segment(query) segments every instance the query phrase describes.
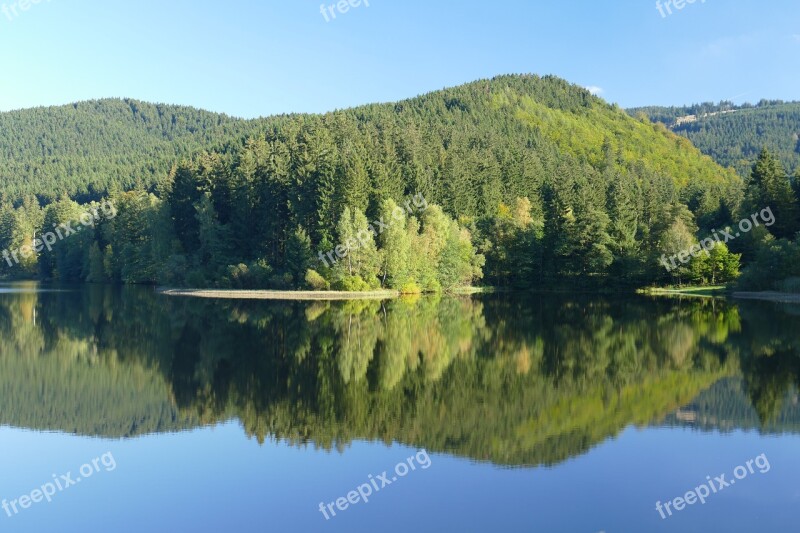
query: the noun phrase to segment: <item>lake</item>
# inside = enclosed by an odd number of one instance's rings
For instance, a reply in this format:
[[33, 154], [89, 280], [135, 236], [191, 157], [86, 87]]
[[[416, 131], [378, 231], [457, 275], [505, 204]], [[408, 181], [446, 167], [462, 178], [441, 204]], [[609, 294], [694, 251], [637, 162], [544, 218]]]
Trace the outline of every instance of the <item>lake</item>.
[[398, 301], [314, 302], [227, 301], [170, 297], [139, 287], [50, 287], [20, 283], [0, 288], [0, 472], [0, 531], [324, 531], [629, 532], [787, 531], [800, 518], [799, 453], [800, 306], [751, 301], [582, 295], [525, 295], [432, 296]]

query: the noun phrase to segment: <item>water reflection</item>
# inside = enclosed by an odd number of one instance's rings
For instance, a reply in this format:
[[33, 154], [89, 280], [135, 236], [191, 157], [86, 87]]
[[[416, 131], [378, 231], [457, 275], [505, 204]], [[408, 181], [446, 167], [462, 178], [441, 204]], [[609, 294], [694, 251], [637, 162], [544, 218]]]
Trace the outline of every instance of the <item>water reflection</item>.
[[147, 289], [98, 287], [62, 292], [0, 293], [0, 425], [113, 438], [181, 430], [236, 419], [258, 441], [274, 438], [332, 449], [360, 439], [394, 442], [506, 465], [553, 465], [584, 452], [630, 425], [686, 425], [708, 430], [742, 428], [776, 432], [800, 430], [800, 413], [794, 391], [800, 375], [800, 340], [797, 336], [798, 315], [790, 307], [750, 302], [735, 305], [719, 300], [663, 300], [586, 297], [429, 297], [388, 302], [291, 303], [196, 300], [160, 296]]

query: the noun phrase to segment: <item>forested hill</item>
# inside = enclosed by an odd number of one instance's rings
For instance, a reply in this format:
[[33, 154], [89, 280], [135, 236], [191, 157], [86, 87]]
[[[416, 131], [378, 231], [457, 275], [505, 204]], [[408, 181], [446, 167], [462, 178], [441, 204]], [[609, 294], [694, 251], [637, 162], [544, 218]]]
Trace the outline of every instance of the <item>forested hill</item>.
[[98, 194], [114, 188], [126, 190], [139, 183], [149, 187], [165, 176], [176, 161], [202, 149], [210, 149], [252, 134], [259, 128], [259, 121], [247, 121], [184, 106], [156, 105], [132, 100], [104, 99], [57, 107], [45, 107], [0, 113], [0, 180], [3, 192], [14, 200], [28, 194], [36, 194], [46, 202], [63, 192], [80, 201], [87, 192]]
[[[0, 248], [19, 249], [48, 227], [80, 213], [87, 198], [73, 196], [84, 191], [107, 192], [121, 214], [118, 221], [103, 220], [94, 231], [58, 244], [52, 252], [0, 267], [0, 276], [253, 288], [333, 288], [353, 290], [379, 286], [413, 291], [435, 291], [470, 284], [482, 278], [488, 284], [527, 286], [579, 280], [590, 285], [612, 281], [634, 285], [689, 279], [681, 268], [669, 273], [658, 262], [664, 252], [676, 253], [696, 242], [695, 233], [730, 224], [742, 201], [742, 179], [660, 124], [638, 119], [560, 78], [517, 75], [479, 81], [390, 104], [374, 104], [320, 115], [294, 114], [246, 122], [193, 110], [108, 101], [7, 114], [3, 120], [19, 122], [0, 131], [17, 131], [3, 142], [20, 153], [0, 163], [6, 197], [0, 210]], [[394, 232], [366, 237], [344, 263], [321, 254], [353, 240], [369, 221], [389, 217], [412, 196], [432, 209], [401, 216]], [[409, 250], [426, 250], [424, 258]], [[36, 192], [38, 200], [20, 195]]]
[[[464, 162], [479, 183], [484, 177], [504, 181], [513, 170], [501, 166], [511, 163], [510, 150], [526, 149], [537, 153], [539, 158], [561, 160], [576, 157], [598, 168], [604, 165], [603, 141], [628, 162], [640, 161], [648, 169], [670, 175], [684, 185], [693, 177], [699, 180], [714, 180], [725, 173], [698, 155], [688, 144], [677, 143], [671, 135], [628, 119], [620, 110], [589, 94], [586, 90], [553, 77], [503, 76], [490, 80], [483, 80], [392, 104], [369, 105], [321, 117], [335, 135], [344, 117], [353, 118], [361, 134], [379, 134], [379, 139], [351, 138], [351, 143], [358, 152], [366, 151], [372, 164], [377, 165], [376, 157], [386, 158], [385, 150], [392, 150], [396, 156], [409, 155], [428, 174], [450, 170], [434, 168], [440, 155], [450, 152], [450, 147], [470, 153]], [[147, 188], [166, 176], [171, 166], [190, 154], [242, 143], [244, 138], [280, 128], [290, 119], [286, 115], [249, 121], [183, 106], [149, 104], [134, 100], [106, 99], [55, 107], [38, 108], [0, 113], [0, 181], [3, 191], [14, 201], [29, 193], [37, 194], [46, 204], [56, 193], [65, 192], [78, 201], [87, 192], [103, 192], [113, 188], [128, 189], [139, 182]], [[508, 183], [483, 183], [496, 194], [508, 188]], [[304, 122], [318, 117], [303, 114], [291, 118]], [[534, 172], [531, 168], [521, 168], [519, 172]], [[337, 137], [354, 132], [339, 131]], [[398, 161], [384, 160], [386, 166]]]
[[736, 168], [742, 176], [747, 177], [762, 148], [767, 147], [775, 153], [791, 174], [800, 167], [800, 102], [788, 102], [763, 100], [756, 105], [746, 104], [738, 107], [729, 102], [707, 103], [683, 107], [650, 107], [629, 109], [632, 116], [643, 113], [651, 120], [664, 123], [675, 132], [688, 138], [704, 153], [710, 155], [723, 166]]

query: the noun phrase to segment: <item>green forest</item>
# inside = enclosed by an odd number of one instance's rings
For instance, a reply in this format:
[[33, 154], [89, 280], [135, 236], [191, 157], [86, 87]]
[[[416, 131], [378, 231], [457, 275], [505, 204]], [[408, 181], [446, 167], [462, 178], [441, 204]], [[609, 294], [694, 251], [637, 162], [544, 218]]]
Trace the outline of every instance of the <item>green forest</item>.
[[[642, 115], [637, 118], [559, 78], [519, 75], [484, 80], [390, 104], [375, 104], [319, 115], [286, 115], [247, 121], [186, 108], [110, 100], [0, 114], [0, 135], [5, 143], [0, 161], [0, 248], [18, 254], [0, 261], [0, 275], [6, 278], [254, 289], [369, 290], [383, 288], [409, 293], [446, 291], [475, 284], [515, 288], [631, 287], [734, 282], [742, 271], [741, 283], [752, 288], [795, 289], [798, 275], [798, 190], [781, 163], [765, 151], [746, 179], [701, 153], [690, 141]], [[659, 259], [688, 249], [714, 231], [729, 227], [769, 206], [778, 222], [668, 272]], [[115, 208], [63, 239], [52, 234], [108, 203]]]
[[44, 206], [66, 195], [81, 203], [106, 195], [111, 191], [126, 191], [138, 186], [151, 187], [162, 181], [176, 162], [201, 150], [223, 149], [263, 130], [261, 121], [247, 121], [188, 107], [150, 104], [133, 100], [119, 100], [107, 99], [57, 107], [45, 107], [0, 113], [0, 178], [3, 194], [14, 203], [34, 195]]
[[[654, 107], [635, 108], [628, 110], [632, 116], [645, 115], [652, 121], [664, 123], [673, 131], [687, 138], [704, 153], [710, 156], [723, 166], [736, 168], [744, 179], [749, 177], [753, 162], [764, 147], [768, 147], [789, 171], [793, 172], [800, 168], [800, 102], [786, 102], [778, 100], [763, 100], [756, 104], [735, 105], [731, 102], [706, 103], [682, 107]], [[678, 119], [691, 115], [697, 117], [697, 121], [688, 121], [678, 124]]]

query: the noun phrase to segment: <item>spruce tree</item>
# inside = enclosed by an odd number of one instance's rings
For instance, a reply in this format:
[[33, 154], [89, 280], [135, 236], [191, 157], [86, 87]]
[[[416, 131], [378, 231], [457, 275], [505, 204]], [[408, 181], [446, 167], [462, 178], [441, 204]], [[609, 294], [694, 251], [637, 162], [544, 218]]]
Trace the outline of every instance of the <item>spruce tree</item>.
[[764, 148], [753, 168], [751, 179], [748, 185], [746, 208], [749, 211], [742, 216], [748, 217], [752, 214], [756, 214], [768, 207], [772, 210], [775, 216], [775, 224], [768, 229], [776, 238], [792, 238], [800, 228], [800, 212], [795, 194], [785, 171], [779, 160]]

